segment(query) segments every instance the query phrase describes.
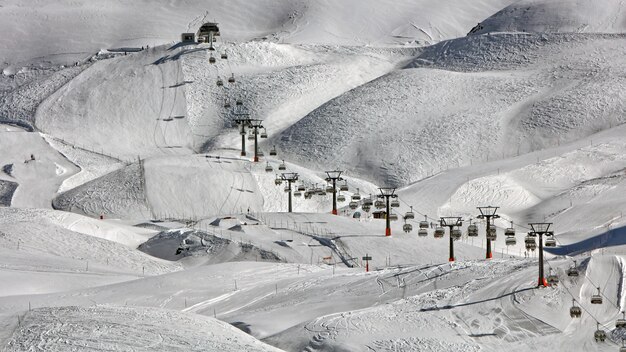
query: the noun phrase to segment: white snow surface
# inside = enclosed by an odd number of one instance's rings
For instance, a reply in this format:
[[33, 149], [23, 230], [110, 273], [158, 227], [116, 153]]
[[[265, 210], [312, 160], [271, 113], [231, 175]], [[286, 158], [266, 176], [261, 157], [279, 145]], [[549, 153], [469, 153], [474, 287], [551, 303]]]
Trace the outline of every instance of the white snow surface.
[[481, 34], [491, 32], [538, 32], [611, 33], [626, 33], [626, 4], [620, 0], [596, 0], [592, 1], [580, 0], [522, 0], [513, 3], [480, 23], [481, 29], [474, 32]]
[[[63, 0], [55, 2], [0, 0], [0, 67], [0, 282], [0, 345], [2, 350], [287, 351], [615, 351], [626, 333], [614, 325], [626, 306], [624, 290], [626, 175], [626, 73], [623, 1], [615, 0], [344, 1], [194, 0], [184, 2]], [[331, 196], [293, 197], [293, 213], [287, 213], [287, 192], [275, 179], [283, 172], [298, 172], [299, 185], [325, 187], [326, 170], [341, 169], [350, 189], [331, 216]], [[557, 274], [559, 284], [537, 289], [537, 252], [525, 252], [524, 241], [529, 222], [552, 221], [558, 246], [545, 250], [545, 276]], [[241, 138], [224, 103], [241, 99], [250, 117], [262, 119], [269, 138], [260, 140], [261, 162], [252, 162], [252, 142], [246, 138], [247, 155], [240, 156]], [[400, 206], [391, 209], [401, 220], [391, 222], [391, 237], [385, 237], [385, 222], [360, 206], [350, 209], [350, 197], [376, 195], [380, 186], [396, 186]], [[180, 32], [195, 32], [202, 23], [215, 20], [222, 30], [212, 52], [207, 44], [179, 44]], [[485, 223], [477, 219], [478, 206], [499, 205], [492, 259], [486, 260]], [[462, 216], [461, 239], [433, 239], [433, 227], [441, 216]], [[506, 246], [503, 229], [514, 224], [517, 244]], [[570, 318], [572, 299], [583, 309], [581, 318]], [[466, 235], [470, 219], [480, 228], [478, 238]], [[607, 342], [594, 342], [593, 333], [599, 328], [607, 332]], [[428, 222], [428, 237], [416, 235], [421, 220]], [[599, 287], [603, 304], [590, 304]], [[403, 215], [413, 209], [416, 218], [403, 221]], [[568, 276], [567, 270], [576, 267], [580, 276]], [[452, 242], [455, 262], [449, 262]], [[274, 145], [279, 155], [268, 155]]]
[[0, 32], [21, 34], [0, 38], [0, 62], [7, 73], [31, 64], [67, 64], [88, 59], [101, 49], [132, 48], [166, 43], [180, 39], [180, 33], [197, 31], [204, 22], [215, 21], [220, 23], [222, 35], [227, 41], [245, 41], [264, 38], [291, 43], [324, 43], [350, 45], [391, 45], [417, 41], [429, 43], [462, 35], [477, 22], [510, 4], [514, 0], [484, 0], [468, 2], [461, 0], [446, 2], [431, 0], [417, 2], [408, 0], [396, 1], [351, 0], [340, 2], [321, 0], [312, 2], [300, 0], [264, 0], [252, 2], [241, 0], [224, 0], [157, 3], [145, 0], [129, 2], [115, 0], [103, 2], [65, 0], [44, 4], [35, 0], [23, 1], [10, 0], [3, 1], [0, 13], [4, 20], [0, 25]]
[[215, 319], [165, 310], [107, 306], [90, 307], [41, 308], [24, 314], [22, 327], [18, 328], [5, 351], [22, 351], [36, 344], [38, 348], [48, 351], [85, 350], [102, 350], [169, 351], [222, 351], [226, 352], [247, 351], [269, 352], [278, 350], [255, 339], [227, 324]]

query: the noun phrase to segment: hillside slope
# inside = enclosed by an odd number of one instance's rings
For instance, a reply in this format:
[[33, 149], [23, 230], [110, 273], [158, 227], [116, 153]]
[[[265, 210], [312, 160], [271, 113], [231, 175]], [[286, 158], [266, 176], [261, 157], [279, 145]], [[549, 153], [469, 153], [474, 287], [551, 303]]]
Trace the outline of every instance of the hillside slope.
[[595, 33], [626, 33], [626, 4], [620, 0], [596, 0], [592, 1], [582, 0], [521, 0], [510, 5], [481, 22], [473, 33], [480, 34], [491, 32], [539, 32], [552, 33], [556, 32]]

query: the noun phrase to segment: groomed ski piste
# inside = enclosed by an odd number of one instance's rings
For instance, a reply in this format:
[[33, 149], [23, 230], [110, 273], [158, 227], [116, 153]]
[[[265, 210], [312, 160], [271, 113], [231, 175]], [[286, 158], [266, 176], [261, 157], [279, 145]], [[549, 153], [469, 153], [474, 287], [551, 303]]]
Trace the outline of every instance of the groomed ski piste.
[[[626, 20], [623, 1], [615, 0], [343, 1], [241, 0], [169, 2], [64, 0], [53, 3], [9, 0], [0, 5], [0, 192], [0, 351], [619, 351], [626, 334], [624, 327], [626, 243]], [[556, 246], [544, 248], [544, 276], [551, 284], [538, 286], [538, 238], [528, 237], [531, 223], [550, 223]], [[261, 161], [254, 162], [254, 135], [245, 134], [246, 156], [241, 155], [242, 136], [234, 120], [241, 117], [261, 120], [268, 138], [257, 135]], [[181, 42], [181, 33], [196, 33], [205, 22], [220, 25], [213, 52], [208, 43]], [[384, 208], [375, 203], [381, 187], [395, 188], [391, 236], [385, 236]], [[332, 215], [332, 193], [326, 193], [328, 170], [342, 170], [341, 193], [337, 215]], [[487, 256], [486, 224], [477, 207], [498, 206], [490, 260]], [[448, 227], [443, 238], [434, 238], [441, 217], [461, 217], [460, 238], [451, 242]], [[290, 213], [282, 173], [297, 173]], [[504, 231], [512, 226], [516, 241]]]

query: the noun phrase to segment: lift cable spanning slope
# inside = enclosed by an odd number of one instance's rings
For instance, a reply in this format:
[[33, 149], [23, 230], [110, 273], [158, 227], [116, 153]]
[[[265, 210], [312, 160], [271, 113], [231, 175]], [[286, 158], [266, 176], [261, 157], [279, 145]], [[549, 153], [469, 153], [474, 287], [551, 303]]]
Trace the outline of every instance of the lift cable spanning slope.
[[[570, 288], [568, 288], [564, 283], [563, 286], [568, 294], [574, 302], [578, 304], [578, 307], [582, 308], [599, 326], [601, 326], [610, 331], [612, 329], [610, 325], [607, 325], [607, 323], [603, 323], [596, 317], [583, 305], [581, 301], [574, 296], [575, 295], [571, 293]], [[548, 260], [547, 263], [550, 269], [555, 270], [550, 264]], [[609, 300], [612, 304], [616, 306], [617, 307], [619, 311], [619, 307]], [[601, 291], [602, 296], [606, 297]], [[591, 281], [588, 277], [587, 279], [591, 282]], [[586, 273], [584, 277], [587, 277]]]

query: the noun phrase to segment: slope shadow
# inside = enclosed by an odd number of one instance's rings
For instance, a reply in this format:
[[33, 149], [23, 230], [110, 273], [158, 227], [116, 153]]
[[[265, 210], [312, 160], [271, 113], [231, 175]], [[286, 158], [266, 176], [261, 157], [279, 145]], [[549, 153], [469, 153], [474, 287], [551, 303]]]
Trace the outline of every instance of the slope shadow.
[[199, 44], [200, 43], [194, 42], [177, 42], [177, 43], [168, 48], [167, 50], [170, 51], [174, 50], [181, 47], [190, 46], [195, 46]]
[[251, 333], [250, 324], [244, 323], [246, 322], [242, 322], [238, 321], [240, 322], [232, 322], [231, 325], [248, 334], [250, 334]]
[[622, 227], [616, 228], [593, 237], [586, 239], [582, 241], [558, 247], [544, 247], [544, 250], [549, 253], [555, 255], [567, 255], [571, 256], [601, 248], [615, 246], [626, 245], [626, 226]]
[[436, 307], [423, 308], [419, 310], [422, 312], [435, 311], [446, 310], [472, 305], [483, 303], [496, 300], [519, 293], [530, 290], [536, 289], [536, 287], [530, 287], [518, 290], [517, 290], [504, 294], [500, 296], [489, 298], [477, 301], [464, 303], [453, 305], [447, 305], [439, 307], [435, 306]]
[[175, 88], [180, 87], [187, 84], [193, 83], [195, 81], [191, 81], [187, 80], [173, 85], [170, 85], [169, 88]]
[[189, 49], [183, 50], [178, 53], [174, 55], [167, 55], [160, 58], [154, 62], [152, 64], [157, 65], [165, 63], [169, 61], [174, 61], [179, 60], [181, 56], [200, 51], [205, 51], [208, 49], [204, 48], [197, 48], [193, 49]]

